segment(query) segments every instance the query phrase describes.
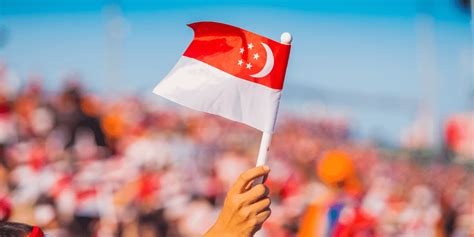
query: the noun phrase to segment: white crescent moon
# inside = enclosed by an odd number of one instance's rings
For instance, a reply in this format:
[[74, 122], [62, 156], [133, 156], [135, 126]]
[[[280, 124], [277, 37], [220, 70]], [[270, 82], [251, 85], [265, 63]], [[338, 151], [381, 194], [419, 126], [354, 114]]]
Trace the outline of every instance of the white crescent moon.
[[274, 57], [271, 48], [266, 44], [261, 42], [262, 45], [265, 49], [267, 57], [267, 59], [264, 66], [261, 71], [255, 74], [249, 75], [252, 77], [256, 78], [260, 78], [264, 77], [270, 73], [273, 68], [274, 64]]

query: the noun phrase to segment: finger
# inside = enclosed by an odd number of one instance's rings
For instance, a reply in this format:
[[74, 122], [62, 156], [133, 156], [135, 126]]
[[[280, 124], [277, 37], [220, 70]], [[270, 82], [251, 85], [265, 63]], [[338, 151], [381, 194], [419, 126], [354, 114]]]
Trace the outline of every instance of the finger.
[[264, 184], [266, 181], [268, 177], [268, 174], [266, 174], [266, 175], [259, 177], [253, 180], [253, 182], [249, 183], [246, 187], [245, 189], [246, 191], [259, 184]]
[[269, 188], [262, 184], [259, 184], [253, 187], [249, 190], [245, 192], [240, 195], [242, 199], [244, 204], [251, 204], [263, 198], [264, 197], [268, 196], [269, 192]]
[[269, 208], [265, 209], [265, 210], [261, 212], [256, 215], [257, 222], [260, 226], [262, 224], [270, 217], [271, 214], [271, 210], [272, 209]]
[[254, 184], [255, 180], [252, 182], [248, 183], [245, 187], [244, 192], [249, 190], [254, 186], [256, 186]]
[[[256, 178], [258, 179], [253, 180], [253, 181], [250, 186], [255, 186], [259, 184], [264, 184], [266, 181], [268, 177], [268, 174], [265, 175], [261, 177]], [[247, 190], [249, 189], [248, 187]]]
[[260, 166], [248, 170], [241, 174], [231, 189], [231, 192], [236, 193], [243, 193], [246, 189], [247, 185], [251, 183], [255, 178], [263, 176], [268, 174], [270, 170], [271, 169], [267, 166]]
[[266, 197], [268, 198], [261, 199], [261, 200], [256, 202], [252, 204], [248, 207], [252, 213], [257, 214], [265, 210], [270, 207], [271, 202], [270, 198]]

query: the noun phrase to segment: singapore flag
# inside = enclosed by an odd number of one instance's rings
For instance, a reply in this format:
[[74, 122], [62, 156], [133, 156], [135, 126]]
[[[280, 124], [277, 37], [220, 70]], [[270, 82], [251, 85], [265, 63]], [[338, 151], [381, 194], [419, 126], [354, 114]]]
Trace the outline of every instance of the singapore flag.
[[290, 45], [277, 42], [251, 32], [232, 26], [220, 23], [210, 22], [197, 22], [189, 25], [194, 31], [194, 39], [169, 74], [154, 88], [153, 92], [172, 101], [193, 109], [217, 115], [246, 124], [265, 132], [273, 132], [290, 51]]

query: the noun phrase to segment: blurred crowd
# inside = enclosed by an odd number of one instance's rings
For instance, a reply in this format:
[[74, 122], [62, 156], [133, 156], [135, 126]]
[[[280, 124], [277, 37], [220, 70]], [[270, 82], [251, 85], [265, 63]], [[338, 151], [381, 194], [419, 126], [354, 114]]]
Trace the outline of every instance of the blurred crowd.
[[[54, 93], [45, 91], [40, 80], [33, 79], [21, 86], [15, 85], [6, 67], [0, 67], [0, 219], [38, 225], [50, 236], [200, 236], [210, 227], [218, 215], [225, 193], [240, 173], [254, 165], [261, 134], [254, 129], [207, 114], [178, 109], [132, 96], [117, 96], [109, 100], [88, 92], [75, 80], [67, 80], [62, 89]], [[473, 172], [467, 167], [433, 160], [421, 163], [407, 152], [386, 152], [371, 142], [351, 139], [349, 122], [344, 119], [299, 117], [282, 114], [273, 139], [268, 163], [272, 170], [267, 181], [272, 196], [272, 215], [257, 235], [275, 237], [286, 236], [474, 236], [474, 197]]]

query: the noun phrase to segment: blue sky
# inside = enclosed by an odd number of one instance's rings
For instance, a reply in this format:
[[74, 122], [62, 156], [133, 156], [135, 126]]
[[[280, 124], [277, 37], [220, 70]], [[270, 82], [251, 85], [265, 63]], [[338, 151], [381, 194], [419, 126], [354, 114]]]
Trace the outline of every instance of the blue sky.
[[[302, 110], [313, 104], [327, 104], [332, 110], [341, 111], [351, 117], [358, 136], [366, 137], [377, 136], [393, 142], [397, 142], [401, 130], [409, 125], [415, 117], [419, 102], [425, 93], [422, 79], [424, 65], [422, 48], [427, 48], [429, 57], [428, 64], [435, 67], [434, 106], [439, 124], [448, 114], [468, 110], [468, 88], [472, 83], [470, 58], [472, 47], [469, 16], [456, 5], [454, 0], [413, 1], [409, 0], [377, 0], [251, 1], [176, 1], [126, 0], [120, 2], [125, 22], [124, 27], [125, 33], [118, 48], [120, 57], [120, 79], [113, 83], [106, 79], [108, 62], [107, 19], [103, 10], [112, 1], [16, 0], [2, 0], [0, 4], [0, 25], [9, 28], [9, 43], [0, 50], [0, 57], [24, 77], [33, 71], [42, 73], [49, 88], [58, 88], [61, 84], [61, 75], [70, 70], [79, 71], [84, 77], [85, 84], [92, 90], [111, 96], [121, 93], [133, 93], [147, 95], [153, 86], [169, 71], [192, 39], [192, 31], [186, 27], [187, 23], [204, 20], [218, 21], [238, 26], [275, 39], [284, 31], [292, 32], [294, 39], [283, 99], [283, 108], [287, 110]], [[428, 21], [420, 24], [420, 18], [422, 12], [429, 13]]]

